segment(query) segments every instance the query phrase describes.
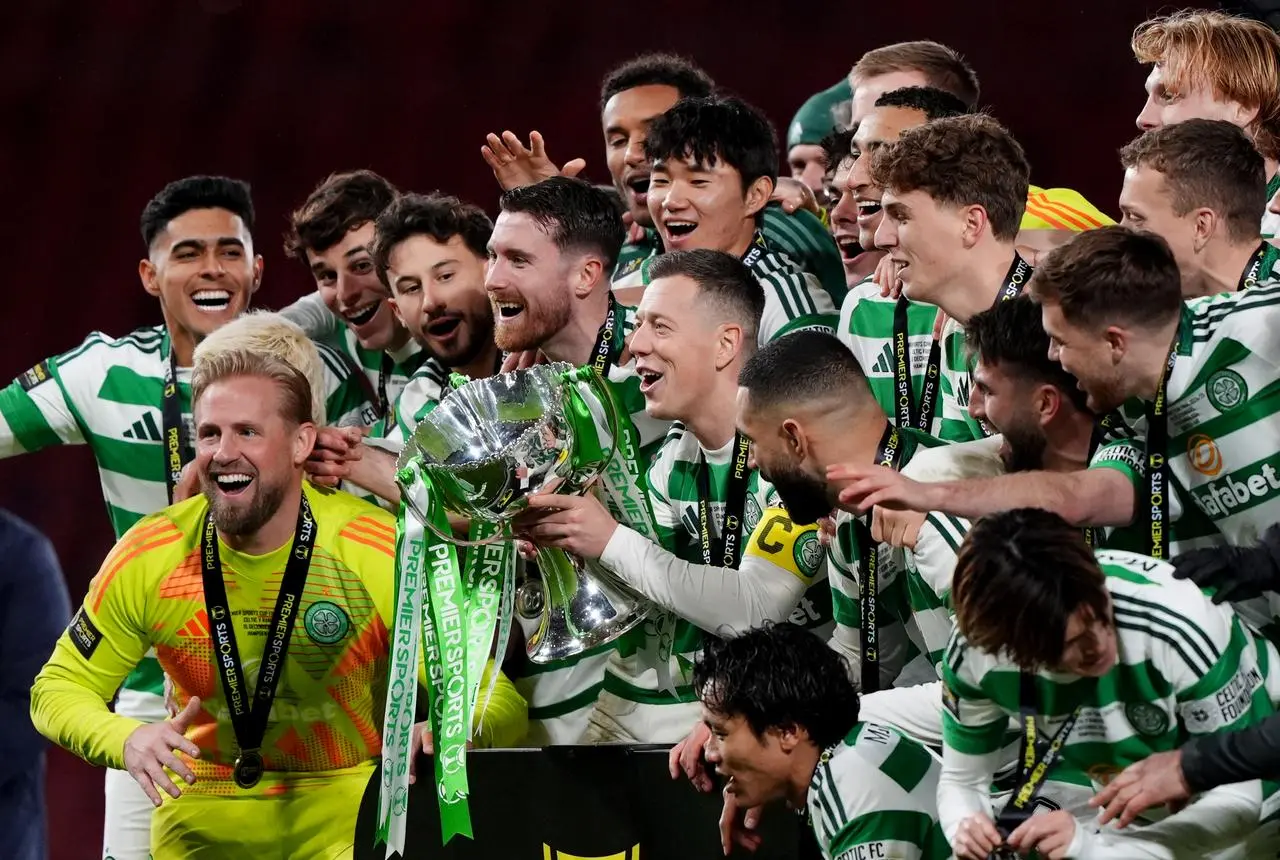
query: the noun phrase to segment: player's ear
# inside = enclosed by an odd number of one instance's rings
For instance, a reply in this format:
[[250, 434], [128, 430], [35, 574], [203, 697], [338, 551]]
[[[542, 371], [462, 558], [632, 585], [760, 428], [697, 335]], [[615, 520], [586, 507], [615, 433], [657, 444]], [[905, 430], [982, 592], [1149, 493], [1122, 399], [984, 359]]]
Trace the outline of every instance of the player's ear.
[[140, 280], [145, 291], [149, 294], [155, 297], [160, 297], [160, 288], [158, 280], [158, 270], [154, 263], [148, 258], [144, 258], [139, 261], [138, 270]]
[[788, 448], [793, 456], [800, 461], [804, 460], [810, 445], [803, 427], [793, 419], [786, 419], [782, 426], [782, 432]]
[[745, 196], [746, 210], [749, 215], [755, 215], [767, 205], [775, 189], [775, 182], [768, 177], [762, 176], [751, 183], [746, 190]]
[[251, 286], [251, 293], [257, 291], [261, 286], [264, 269], [264, 258], [260, 255], [255, 255], [253, 263], [253, 274]]
[[809, 737], [807, 731], [801, 727], [791, 723], [790, 725], [776, 727], [769, 730], [775, 734], [781, 750], [785, 753], [790, 753]]
[[303, 465], [310, 455], [314, 447], [317, 435], [317, 428], [311, 421], [299, 425], [295, 434], [293, 456], [294, 465], [299, 467]]

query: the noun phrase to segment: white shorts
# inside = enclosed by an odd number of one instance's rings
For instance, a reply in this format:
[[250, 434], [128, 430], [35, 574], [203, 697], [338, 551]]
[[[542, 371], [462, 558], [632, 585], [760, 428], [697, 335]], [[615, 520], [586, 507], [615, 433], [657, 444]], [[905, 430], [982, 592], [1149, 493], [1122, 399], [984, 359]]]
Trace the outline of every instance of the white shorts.
[[150, 853], [151, 820], [155, 807], [141, 787], [128, 772], [108, 768], [106, 772], [103, 844], [103, 860], [148, 860]]

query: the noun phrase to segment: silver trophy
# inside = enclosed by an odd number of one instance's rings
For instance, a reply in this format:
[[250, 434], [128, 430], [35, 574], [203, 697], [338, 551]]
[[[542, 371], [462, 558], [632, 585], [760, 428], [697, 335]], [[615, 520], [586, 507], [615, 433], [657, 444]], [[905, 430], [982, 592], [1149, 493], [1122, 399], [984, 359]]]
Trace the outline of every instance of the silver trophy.
[[[479, 546], [511, 539], [509, 521], [526, 508], [525, 497], [537, 493], [584, 494], [616, 454], [620, 420], [611, 397], [594, 370], [558, 362], [469, 382], [452, 392], [418, 424], [397, 461], [397, 472], [416, 460], [446, 509], [458, 516], [502, 526], [491, 538], [474, 542], [440, 532], [402, 484], [409, 510], [439, 539], [462, 546]], [[535, 664], [561, 660], [608, 643], [644, 621], [652, 606], [647, 600], [600, 565], [587, 564], [557, 549], [536, 549], [543, 590], [526, 581], [516, 602], [541, 615], [536, 631], [527, 641], [528, 656]], [[597, 421], [602, 417], [609, 428], [607, 447], [601, 443]]]

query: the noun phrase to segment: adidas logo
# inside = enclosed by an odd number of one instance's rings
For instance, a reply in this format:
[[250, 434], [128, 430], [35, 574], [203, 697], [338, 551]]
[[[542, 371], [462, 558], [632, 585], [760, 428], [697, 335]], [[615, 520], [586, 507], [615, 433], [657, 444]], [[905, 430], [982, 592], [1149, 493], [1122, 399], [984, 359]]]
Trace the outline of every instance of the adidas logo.
[[970, 398], [971, 379], [969, 373], [964, 373], [957, 376], [957, 401], [960, 407], [967, 408]]
[[131, 427], [122, 433], [125, 438], [141, 441], [148, 441], [161, 442], [164, 438], [151, 412], [146, 412], [141, 419], [135, 421]]
[[882, 350], [871, 369], [872, 374], [880, 374], [893, 375], [895, 364], [893, 349], [889, 342], [885, 342]]

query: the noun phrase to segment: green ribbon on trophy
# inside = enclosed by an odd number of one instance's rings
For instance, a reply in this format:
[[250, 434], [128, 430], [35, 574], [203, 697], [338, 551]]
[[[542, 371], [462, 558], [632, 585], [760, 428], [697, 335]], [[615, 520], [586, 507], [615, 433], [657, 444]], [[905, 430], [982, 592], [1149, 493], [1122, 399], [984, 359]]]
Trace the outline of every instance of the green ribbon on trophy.
[[[398, 525], [396, 616], [383, 742], [383, 771], [377, 835], [390, 852], [403, 850], [417, 678], [419, 641], [425, 653], [425, 671], [443, 839], [473, 834], [467, 805], [466, 742], [476, 728], [482, 675], [497, 631], [497, 653], [504, 653], [512, 619], [515, 560], [510, 521], [526, 508], [525, 497], [540, 492], [583, 494], [617, 460], [624, 440], [612, 397], [594, 371], [561, 364], [539, 366], [468, 383], [450, 393], [417, 425], [399, 458], [397, 476], [403, 499]], [[563, 659], [617, 639], [643, 621], [650, 605], [623, 583], [577, 563], [559, 550], [537, 548], [548, 591], [539, 630], [526, 641], [530, 659], [540, 663]], [[623, 465], [623, 491], [639, 501], [638, 517], [627, 517], [652, 535], [652, 523], [633, 468]], [[449, 513], [470, 519], [468, 540], [459, 539], [450, 532]], [[602, 444], [597, 414], [611, 430], [610, 447]], [[455, 545], [468, 546], [464, 571], [460, 571]]]

